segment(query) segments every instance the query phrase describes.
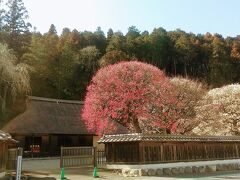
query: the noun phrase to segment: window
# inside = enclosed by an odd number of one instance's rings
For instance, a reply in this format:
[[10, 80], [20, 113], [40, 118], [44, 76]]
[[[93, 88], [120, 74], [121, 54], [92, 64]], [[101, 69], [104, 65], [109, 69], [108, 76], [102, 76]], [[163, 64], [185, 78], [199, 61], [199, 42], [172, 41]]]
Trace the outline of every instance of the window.
[[25, 138], [25, 142], [24, 151], [30, 151], [32, 150], [32, 146], [39, 146], [41, 149], [42, 141], [42, 137], [27, 136]]

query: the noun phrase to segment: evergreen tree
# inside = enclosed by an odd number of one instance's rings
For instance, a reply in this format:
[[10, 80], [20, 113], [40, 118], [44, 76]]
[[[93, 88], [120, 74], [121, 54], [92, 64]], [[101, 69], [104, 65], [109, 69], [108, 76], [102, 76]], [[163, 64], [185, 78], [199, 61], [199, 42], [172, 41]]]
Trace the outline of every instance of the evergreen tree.
[[28, 19], [28, 13], [26, 9], [22, 0], [8, 0], [7, 4], [8, 10], [5, 12], [4, 16], [4, 20], [5, 24], [4, 25], [4, 29], [8, 35], [6, 41], [9, 46], [9, 48], [13, 49], [18, 57], [18, 58], [22, 56], [24, 52], [26, 52], [28, 44], [29, 44], [30, 40], [29, 29], [31, 26], [31, 24], [25, 21]]
[[113, 30], [110, 28], [107, 33], [107, 41], [109, 42], [111, 38], [113, 35]]
[[[0, 32], [2, 30], [3, 24], [3, 17], [4, 9], [2, 9], [0, 8]], [[2, 0], [0, 0], [0, 7], [3, 7], [2, 6]]]
[[48, 32], [49, 35], [57, 34], [57, 32], [56, 28], [54, 24], [51, 24], [49, 29]]
[[99, 49], [102, 54], [104, 54], [106, 49], [107, 43], [107, 41], [103, 31], [102, 32], [101, 27], [98, 27], [96, 31], [94, 32], [95, 38], [95, 45], [97, 49]]

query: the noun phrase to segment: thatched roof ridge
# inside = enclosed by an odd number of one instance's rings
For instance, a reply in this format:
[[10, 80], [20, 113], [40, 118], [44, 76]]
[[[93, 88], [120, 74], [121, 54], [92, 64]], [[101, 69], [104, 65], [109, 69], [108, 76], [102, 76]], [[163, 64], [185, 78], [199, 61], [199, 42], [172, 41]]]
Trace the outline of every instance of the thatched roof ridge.
[[75, 104], [79, 104], [83, 105], [84, 103], [83, 101], [71, 100], [56, 99], [41, 97], [32, 96], [28, 96], [29, 101], [30, 100], [34, 100], [43, 101], [49, 102], [64, 103]]
[[[39, 97], [29, 96], [27, 100], [27, 106], [26, 111], [16, 117], [7, 124], [3, 129], [5, 131], [11, 134], [74, 134], [95, 134], [95, 132], [89, 132], [86, 127], [81, 117], [81, 113], [83, 105], [83, 101], [64, 100], [58, 99], [54, 99]], [[117, 123], [118, 133], [127, 133], [127, 131], [124, 127]]]

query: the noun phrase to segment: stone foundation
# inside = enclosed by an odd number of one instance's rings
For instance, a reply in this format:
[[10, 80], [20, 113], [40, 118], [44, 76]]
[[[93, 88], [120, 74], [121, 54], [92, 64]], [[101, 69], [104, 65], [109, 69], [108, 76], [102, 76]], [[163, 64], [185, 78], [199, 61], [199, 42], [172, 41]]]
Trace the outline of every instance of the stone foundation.
[[178, 167], [180, 168], [175, 167], [171, 168], [151, 169], [122, 169], [122, 173], [121, 174], [126, 177], [146, 176], [171, 176], [184, 175], [197, 174], [210, 173], [220, 171], [227, 171], [240, 170], [240, 164], [226, 164], [222, 165], [196, 166]]
[[136, 165], [122, 166], [125, 168], [121, 168], [120, 174], [127, 177], [146, 176], [176, 176], [200, 174], [216, 172], [229, 171], [240, 170], [240, 160], [238, 159], [236, 160], [226, 160], [208, 161], [192, 162], [174, 163], [158, 164]]

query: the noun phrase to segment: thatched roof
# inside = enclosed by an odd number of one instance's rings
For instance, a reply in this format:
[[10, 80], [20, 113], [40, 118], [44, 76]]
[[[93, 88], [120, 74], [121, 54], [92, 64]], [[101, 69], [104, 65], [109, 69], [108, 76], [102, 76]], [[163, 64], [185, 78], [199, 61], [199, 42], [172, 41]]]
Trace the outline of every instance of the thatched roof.
[[[88, 132], [87, 128], [81, 118], [81, 110], [83, 106], [83, 102], [81, 101], [65, 100], [53, 99], [38, 97], [29, 96], [27, 102], [27, 107], [25, 112], [19, 115], [8, 123], [3, 129], [5, 131], [11, 134], [96, 134], [93, 132]], [[118, 132], [125, 133], [127, 132], [126, 128], [118, 124]]]
[[105, 135], [97, 142], [101, 143], [120, 142], [143, 142], [147, 141], [170, 142], [168, 141], [181, 142], [240, 142], [240, 136], [194, 136], [174, 135], [166, 135], [150, 134], [135, 133], [131, 134], [123, 134], [109, 135]]

